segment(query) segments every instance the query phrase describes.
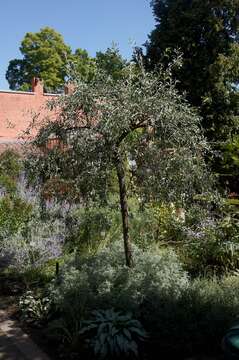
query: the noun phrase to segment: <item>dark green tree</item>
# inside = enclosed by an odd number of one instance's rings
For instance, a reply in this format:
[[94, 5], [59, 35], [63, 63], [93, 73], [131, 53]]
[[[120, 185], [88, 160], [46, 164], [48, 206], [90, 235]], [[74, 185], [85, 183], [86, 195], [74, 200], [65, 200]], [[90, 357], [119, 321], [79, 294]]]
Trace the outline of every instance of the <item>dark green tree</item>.
[[200, 108], [203, 124], [208, 138], [213, 141], [223, 141], [238, 130], [238, 112], [239, 94], [237, 85], [239, 81], [239, 0], [152, 0], [151, 4], [156, 22], [156, 26], [149, 36], [149, 40], [146, 44], [146, 63], [151, 69], [160, 64], [166, 65], [170, 60], [171, 54], [177, 49], [182, 52], [182, 67], [174, 69], [174, 75], [179, 82], [178, 87], [182, 92], [186, 91], [187, 97], [191, 104]]
[[[77, 76], [79, 78], [87, 82], [92, 80], [95, 74], [96, 70], [96, 63], [94, 58], [91, 58], [86, 50], [79, 48], [77, 48], [71, 58], [71, 63], [73, 70], [73, 77]], [[72, 72], [71, 70], [70, 73]]]
[[111, 75], [114, 80], [118, 80], [119, 79], [123, 76], [125, 67], [126, 67], [127, 63], [127, 62], [121, 55], [118, 49], [114, 46], [111, 46], [113, 47], [107, 49], [106, 52], [97, 52], [96, 55], [96, 64], [99, 69], [103, 70], [106, 74]]
[[30, 87], [29, 77], [27, 72], [26, 65], [26, 61], [23, 59], [12, 59], [14, 60], [10, 60], [8, 68], [6, 74], [6, 78], [9, 84], [10, 89], [13, 90], [28, 90]]

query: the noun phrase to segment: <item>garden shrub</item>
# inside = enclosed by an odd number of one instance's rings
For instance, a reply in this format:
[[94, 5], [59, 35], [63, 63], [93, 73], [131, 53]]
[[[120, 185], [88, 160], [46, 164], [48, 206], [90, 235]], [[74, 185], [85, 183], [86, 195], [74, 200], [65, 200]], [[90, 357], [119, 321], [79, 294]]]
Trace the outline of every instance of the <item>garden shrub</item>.
[[12, 178], [6, 174], [0, 174], [0, 183], [1, 191], [3, 195], [10, 194], [14, 195], [17, 189], [16, 181]]
[[161, 203], [162, 204], [155, 203], [153, 204], [148, 204], [142, 209], [136, 205], [132, 208], [132, 215], [130, 220], [131, 226], [131, 234], [133, 241], [137, 243], [140, 246], [144, 248], [156, 243], [163, 243], [165, 244], [181, 242], [185, 239], [186, 234], [186, 228], [183, 219], [178, 216], [176, 207], [173, 203], [168, 205]]
[[9, 149], [0, 154], [0, 185], [1, 191], [4, 195], [8, 194], [13, 196], [16, 192], [17, 188], [17, 181], [19, 180], [21, 173], [23, 169], [22, 164], [20, 157], [17, 153], [10, 149]]
[[25, 226], [25, 228], [10, 236], [2, 240], [0, 255], [0, 262], [7, 263], [8, 266], [24, 273], [27, 270], [34, 268], [40, 267], [50, 260], [57, 258], [61, 255], [65, 237], [64, 235], [65, 231], [64, 224], [58, 220], [54, 220], [42, 221], [38, 218], [31, 218]]
[[152, 354], [156, 350], [169, 357], [178, 354], [177, 358], [182, 359], [188, 356], [211, 354], [219, 354], [221, 350], [221, 344], [222, 338], [230, 325], [235, 321], [238, 316], [239, 306], [239, 277], [235, 276], [230, 276], [220, 280], [212, 279], [198, 279], [191, 282], [189, 287], [182, 292], [179, 298], [164, 296], [164, 292], [156, 299], [155, 297], [148, 300], [142, 307], [142, 315], [141, 320], [147, 331], [151, 331], [151, 340], [149, 350]]
[[188, 228], [182, 250], [182, 256], [183, 256], [188, 270], [194, 275], [210, 275], [214, 274], [221, 275], [229, 271], [237, 269], [239, 265], [239, 239], [238, 235], [239, 227], [239, 217], [238, 210], [227, 206], [218, 213], [217, 217], [205, 217], [203, 221], [195, 226]]
[[6, 195], [0, 199], [0, 242], [7, 237], [14, 234], [22, 228], [23, 228], [31, 216], [32, 212], [32, 205], [18, 197], [13, 197]]
[[64, 265], [60, 277], [56, 283], [51, 285], [50, 290], [51, 296], [54, 300], [56, 307], [60, 313], [64, 325], [70, 332], [74, 332], [78, 325], [78, 329], [81, 321], [88, 318], [92, 310], [99, 309], [105, 310], [113, 307], [117, 310], [125, 312], [132, 311], [136, 317], [141, 315], [141, 305], [156, 293], [159, 297], [166, 293], [169, 298], [178, 298], [183, 290], [188, 287], [188, 279], [187, 275], [183, 270], [174, 252], [170, 251], [159, 252], [153, 251], [144, 252], [134, 245], [134, 250], [135, 266], [131, 268], [126, 267], [124, 260], [123, 242], [117, 242], [100, 250], [97, 254], [83, 257], [78, 257]]
[[[220, 280], [214, 279], [203, 279], [190, 280], [182, 268], [175, 253], [171, 250], [158, 251], [154, 249], [143, 251], [134, 245], [134, 252], [135, 264], [134, 268], [127, 268], [124, 264], [123, 250], [121, 242], [117, 242], [102, 249], [95, 255], [80, 257], [68, 261], [63, 267], [57, 282], [52, 283], [49, 288], [50, 294], [56, 308], [58, 320], [69, 336], [67, 341], [74, 339], [75, 343], [79, 343], [79, 333], [82, 322], [90, 318], [92, 310], [106, 310], [110, 308], [126, 313], [131, 311], [136, 319], [140, 320], [150, 337], [145, 344], [145, 350], [153, 359], [155, 351], [165, 356], [176, 356], [180, 359], [200, 353], [207, 354], [220, 352], [221, 339], [229, 326], [237, 317], [239, 310], [239, 276], [224, 277]], [[63, 336], [61, 331], [57, 331], [59, 336]]]
[[214, 214], [213, 214], [211, 209], [209, 205], [207, 202], [202, 204], [196, 202], [194, 203], [193, 203], [186, 209], [185, 214], [185, 225], [187, 229], [196, 230], [202, 227], [202, 223], [203, 224], [207, 223], [212, 220]]
[[[148, 358], [154, 358], [155, 350], [159, 354], [166, 357], [177, 355], [177, 359], [183, 359], [188, 356], [203, 354], [216, 354], [220, 353], [221, 340], [226, 331], [237, 317], [239, 312], [239, 276], [228, 276], [220, 279], [214, 278], [199, 278], [191, 281], [179, 262], [178, 258], [171, 249], [160, 251], [156, 248], [144, 251], [136, 246], [133, 247], [135, 263], [133, 268], [127, 268], [124, 263], [123, 243], [118, 241], [100, 249], [96, 254], [76, 256], [71, 256], [61, 268], [59, 276], [47, 286], [47, 296], [55, 313], [51, 314], [49, 329], [51, 336], [55, 336], [68, 348], [69, 344], [74, 351], [81, 351], [83, 330], [86, 321], [93, 321], [92, 314], [93, 310], [104, 312], [113, 307], [116, 313], [126, 314], [131, 310], [133, 318], [139, 320], [150, 336], [144, 344], [144, 349], [148, 354]], [[45, 300], [38, 297], [30, 307], [33, 309], [33, 318], [36, 304], [36, 317], [44, 304]], [[95, 344], [96, 333], [91, 331], [86, 335], [91, 344]]]
[[134, 245], [133, 249], [135, 261], [133, 269], [126, 267], [123, 254], [123, 242], [117, 241], [111, 245], [103, 248], [94, 255], [76, 257], [75, 260], [64, 266], [61, 276], [61, 283], [54, 288], [57, 301], [59, 306], [63, 306], [68, 294], [73, 292], [78, 293], [84, 293], [89, 298], [86, 302], [87, 307], [91, 310], [99, 306], [103, 309], [113, 306], [117, 309], [136, 311], [143, 300], [147, 296], [152, 292], [160, 292], [162, 288], [164, 292], [172, 296], [177, 297], [184, 288], [188, 286], [188, 279], [187, 274], [183, 271], [176, 255], [172, 250], [166, 250], [162, 252], [156, 251], [143, 251]]
[[89, 207], [79, 207], [70, 212], [66, 218], [67, 235], [66, 240], [66, 249], [70, 252], [78, 250], [80, 253], [95, 252], [99, 246], [112, 241], [112, 239], [119, 238], [121, 233], [121, 221], [119, 211], [113, 206], [101, 206], [95, 204], [95, 206]]
[[211, 214], [208, 207], [196, 204], [192, 204], [186, 209], [178, 207], [173, 203], [148, 203], [140, 206], [140, 202], [135, 200], [130, 202], [130, 212], [131, 236], [134, 242], [135, 242], [140, 246], [146, 248], [151, 246], [156, 243], [162, 246], [172, 245], [179, 248], [190, 239], [200, 231], [204, 228], [206, 223], [211, 221]]
[[0, 154], [0, 175], [7, 175], [13, 179], [17, 180], [18, 179], [21, 173], [22, 167], [22, 163], [19, 154], [14, 151], [10, 149], [7, 150]]

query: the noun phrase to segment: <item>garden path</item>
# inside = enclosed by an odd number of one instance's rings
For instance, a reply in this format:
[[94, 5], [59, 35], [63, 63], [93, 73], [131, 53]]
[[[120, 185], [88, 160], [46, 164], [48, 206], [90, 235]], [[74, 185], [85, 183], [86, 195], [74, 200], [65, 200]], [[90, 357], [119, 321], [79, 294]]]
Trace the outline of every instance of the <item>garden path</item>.
[[36, 344], [30, 339], [28, 335], [23, 332], [20, 328], [18, 324], [15, 320], [11, 320], [7, 311], [7, 304], [5, 298], [0, 297], [0, 360], [50, 360], [48, 356], [40, 350]]

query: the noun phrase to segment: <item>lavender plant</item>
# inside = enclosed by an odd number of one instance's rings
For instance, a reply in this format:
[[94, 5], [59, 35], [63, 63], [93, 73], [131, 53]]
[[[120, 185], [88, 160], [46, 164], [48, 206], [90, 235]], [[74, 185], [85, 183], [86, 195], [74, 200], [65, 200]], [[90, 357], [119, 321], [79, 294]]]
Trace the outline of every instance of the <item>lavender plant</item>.
[[18, 180], [16, 189], [17, 197], [9, 198], [3, 196], [0, 200], [0, 222], [2, 226], [0, 234], [1, 247], [0, 252], [0, 267], [10, 266], [21, 271], [34, 267], [40, 267], [46, 262], [51, 259], [58, 258], [62, 253], [66, 233], [65, 222], [65, 218], [68, 213], [71, 206], [66, 203], [59, 203], [55, 201], [50, 201], [46, 202], [46, 206], [47, 218], [43, 219], [41, 215], [41, 202], [39, 188], [34, 188], [28, 185], [26, 177], [23, 172]]
[[0, 262], [7, 264], [11, 267], [21, 271], [34, 267], [40, 267], [50, 259], [58, 258], [62, 254], [62, 250], [64, 242], [65, 234], [64, 235], [65, 229], [64, 225], [60, 220], [48, 221], [41, 221], [38, 219], [32, 219], [27, 225], [27, 227], [24, 232], [19, 232], [14, 235], [3, 240], [0, 253]]

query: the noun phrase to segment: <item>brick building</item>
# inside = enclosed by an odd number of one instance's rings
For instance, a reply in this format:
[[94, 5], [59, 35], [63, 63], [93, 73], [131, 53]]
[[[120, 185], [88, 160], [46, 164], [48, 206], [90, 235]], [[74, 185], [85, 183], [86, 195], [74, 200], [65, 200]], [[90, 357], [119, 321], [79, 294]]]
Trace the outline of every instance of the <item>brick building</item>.
[[18, 91], [0, 90], [0, 149], [1, 153], [5, 148], [14, 148], [18, 149], [23, 141], [22, 137], [35, 115], [40, 120], [48, 116], [54, 118], [54, 114], [47, 109], [46, 105], [48, 101], [60, 95], [54, 94], [44, 93], [43, 84], [39, 79], [35, 78], [32, 81], [32, 91], [26, 92]]

